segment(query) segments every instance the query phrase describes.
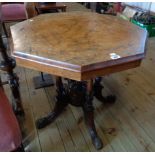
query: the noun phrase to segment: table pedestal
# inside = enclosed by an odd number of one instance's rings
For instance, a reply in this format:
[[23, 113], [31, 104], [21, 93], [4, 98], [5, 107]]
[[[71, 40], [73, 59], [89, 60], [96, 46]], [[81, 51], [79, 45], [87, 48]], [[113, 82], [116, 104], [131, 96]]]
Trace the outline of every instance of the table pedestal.
[[101, 149], [103, 145], [101, 140], [98, 135], [96, 131], [94, 120], [94, 115], [93, 98], [94, 96], [99, 100], [104, 103], [106, 102], [110, 103], [114, 103], [116, 99], [115, 96], [112, 95], [105, 97], [102, 96], [102, 90], [103, 86], [100, 83], [102, 79], [100, 77], [95, 79], [93, 83], [93, 80], [84, 81], [80, 82], [72, 80], [67, 79], [68, 83], [67, 87], [64, 87], [63, 83], [62, 82], [61, 77], [56, 77], [56, 84], [57, 90], [56, 88], [57, 94], [56, 98], [57, 100], [55, 106], [52, 112], [51, 112], [46, 116], [37, 120], [36, 123], [36, 127], [39, 129], [43, 128], [54, 121], [69, 103], [75, 106], [79, 106], [83, 108], [84, 115], [86, 124], [93, 143], [96, 149]]

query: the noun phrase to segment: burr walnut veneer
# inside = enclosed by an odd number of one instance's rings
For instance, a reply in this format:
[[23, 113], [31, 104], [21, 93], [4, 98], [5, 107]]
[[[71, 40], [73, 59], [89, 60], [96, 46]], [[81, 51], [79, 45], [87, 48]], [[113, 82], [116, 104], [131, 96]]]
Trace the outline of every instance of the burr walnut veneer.
[[[17, 64], [26, 67], [44, 72], [50, 73], [56, 76], [56, 82], [57, 90], [56, 103], [53, 111], [43, 118], [37, 120], [36, 124], [37, 128], [43, 128], [54, 120], [62, 111], [67, 105], [69, 103], [76, 106], [80, 106], [83, 108], [86, 124], [87, 124], [92, 141], [97, 150], [103, 147], [102, 142], [98, 135], [95, 127], [92, 102], [94, 96], [102, 102], [106, 102], [110, 103], [115, 101], [115, 96], [111, 95], [106, 97], [102, 96], [101, 76], [139, 66], [141, 61], [145, 55], [145, 44], [147, 37], [147, 32], [139, 27], [136, 26], [129, 22], [117, 17], [88, 12], [74, 12], [70, 13], [58, 13], [41, 15], [17, 24], [11, 27], [13, 56], [16, 58]], [[67, 81], [67, 86], [65, 87], [60, 77], [65, 77]]]
[[[56, 13], [52, 14], [40, 15], [31, 19], [25, 21], [15, 25], [11, 27], [11, 31], [13, 40], [13, 54], [16, 58], [17, 63], [23, 66], [45, 72], [79, 81], [88, 79], [118, 71], [134, 67], [139, 65], [140, 60], [144, 57], [144, 49], [146, 38], [147, 32], [140, 28], [128, 22], [113, 16], [102, 15], [94, 13], [86, 12], [75, 12], [73, 13]], [[111, 53], [116, 53], [121, 57], [118, 59], [111, 59]]]

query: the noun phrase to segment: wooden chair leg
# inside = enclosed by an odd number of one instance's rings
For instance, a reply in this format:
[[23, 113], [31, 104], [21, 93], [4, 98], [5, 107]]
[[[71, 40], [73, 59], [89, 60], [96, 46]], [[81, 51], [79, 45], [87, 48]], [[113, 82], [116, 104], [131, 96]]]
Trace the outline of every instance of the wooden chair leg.
[[5, 34], [6, 36], [7, 38], [8, 36], [7, 29], [4, 22], [2, 22], [2, 26]]
[[15, 60], [9, 57], [7, 53], [6, 49], [3, 42], [2, 36], [0, 36], [0, 50], [2, 57], [3, 60], [0, 63], [0, 69], [4, 71], [8, 74], [8, 83], [10, 86], [12, 93], [12, 94], [14, 98], [14, 103], [13, 107], [16, 114], [23, 115], [24, 115], [24, 111], [22, 106], [20, 94], [19, 87], [18, 78], [14, 72], [13, 71], [14, 67], [15, 69], [16, 64]]
[[14, 101], [13, 102], [13, 109], [16, 115], [22, 115], [20, 116], [24, 115], [24, 111], [23, 108], [20, 94], [18, 78], [16, 74], [12, 72], [10, 73], [11, 72], [7, 72], [8, 76], [8, 79], [11, 90], [13, 97]]

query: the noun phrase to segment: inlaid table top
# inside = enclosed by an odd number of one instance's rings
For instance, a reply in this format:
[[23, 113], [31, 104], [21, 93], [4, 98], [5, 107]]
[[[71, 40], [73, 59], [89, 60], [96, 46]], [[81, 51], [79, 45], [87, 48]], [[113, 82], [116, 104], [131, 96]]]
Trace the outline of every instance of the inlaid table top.
[[133, 24], [118, 17], [105, 15], [89, 12], [72, 12], [70, 13], [55, 13], [40, 15], [12, 26], [11, 25], [12, 43], [12, 53], [16, 60], [19, 65], [33, 69], [45, 72], [79, 81], [88, 79], [131, 68], [138, 66], [140, 64], [140, 60], [145, 57], [145, 44], [147, 37], [147, 31]]

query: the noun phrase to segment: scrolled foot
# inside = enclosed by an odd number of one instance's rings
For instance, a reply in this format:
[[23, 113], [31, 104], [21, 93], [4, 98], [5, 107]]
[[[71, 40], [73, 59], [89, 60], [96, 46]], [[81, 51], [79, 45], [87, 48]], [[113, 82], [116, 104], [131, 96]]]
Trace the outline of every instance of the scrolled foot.
[[48, 119], [44, 118], [41, 118], [36, 121], [36, 125], [37, 129], [41, 129], [45, 127], [50, 124], [50, 121]]
[[36, 120], [36, 124], [35, 122], [36, 125], [36, 128], [39, 129], [41, 129], [45, 127], [54, 121], [56, 117], [56, 115], [53, 111], [53, 113], [51, 113], [47, 116], [42, 118], [38, 118], [40, 119]]
[[92, 142], [94, 146], [97, 150], [101, 149], [103, 146], [103, 144], [101, 140], [98, 136], [97, 136], [93, 138], [92, 141]]
[[100, 138], [97, 133], [94, 122], [93, 121], [93, 126], [89, 126], [89, 133], [91, 137], [92, 141], [92, 142], [94, 146], [97, 150], [101, 149], [103, 146], [103, 144]]

